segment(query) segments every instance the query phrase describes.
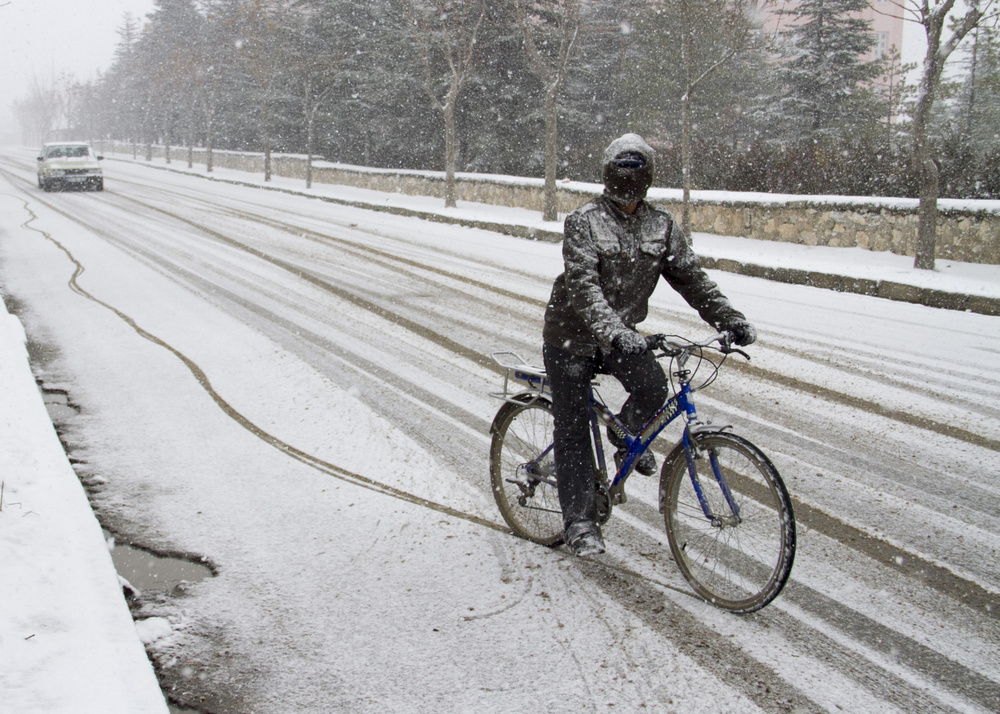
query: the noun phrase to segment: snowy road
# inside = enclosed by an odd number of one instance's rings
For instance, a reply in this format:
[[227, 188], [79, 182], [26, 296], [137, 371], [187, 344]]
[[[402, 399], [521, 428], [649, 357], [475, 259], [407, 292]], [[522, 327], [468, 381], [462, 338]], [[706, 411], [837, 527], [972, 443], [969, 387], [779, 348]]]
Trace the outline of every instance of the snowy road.
[[[627, 710], [670, 711], [995, 711], [1000, 708], [1000, 482], [1000, 318], [944, 311], [719, 273], [713, 277], [762, 332], [749, 366], [729, 362], [717, 383], [699, 397], [703, 416], [731, 424], [771, 455], [795, 499], [800, 539], [792, 582], [773, 606], [745, 618], [723, 613], [695, 599], [668, 556], [653, 480], [636, 475], [629, 483], [629, 499], [607, 526], [608, 554], [589, 562], [514, 539], [502, 530], [487, 484], [488, 431], [500, 380], [487, 354], [505, 348], [538, 360], [542, 312], [553, 278], [561, 268], [560, 247], [107, 161], [105, 193], [45, 193], [36, 188], [31, 152], [0, 157], [0, 202], [23, 212], [27, 227], [0, 241], [0, 286], [14, 301], [37, 350], [45, 385], [66, 390], [79, 412], [60, 426], [100, 517], [123, 541], [206, 557], [219, 572], [181, 597], [149, 600], [139, 615], [170, 623], [150, 650], [176, 701], [220, 712]], [[691, 310], [663, 285], [643, 329], [696, 336], [708, 333]]]

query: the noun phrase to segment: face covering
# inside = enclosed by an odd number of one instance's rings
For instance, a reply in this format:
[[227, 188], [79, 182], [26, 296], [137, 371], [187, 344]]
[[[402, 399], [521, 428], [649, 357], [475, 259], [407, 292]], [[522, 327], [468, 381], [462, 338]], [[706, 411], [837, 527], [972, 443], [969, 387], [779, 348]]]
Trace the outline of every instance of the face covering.
[[603, 177], [606, 193], [611, 199], [620, 204], [625, 205], [637, 202], [644, 198], [652, 182], [653, 177], [652, 164], [643, 154], [637, 151], [624, 151], [605, 164], [603, 171]]

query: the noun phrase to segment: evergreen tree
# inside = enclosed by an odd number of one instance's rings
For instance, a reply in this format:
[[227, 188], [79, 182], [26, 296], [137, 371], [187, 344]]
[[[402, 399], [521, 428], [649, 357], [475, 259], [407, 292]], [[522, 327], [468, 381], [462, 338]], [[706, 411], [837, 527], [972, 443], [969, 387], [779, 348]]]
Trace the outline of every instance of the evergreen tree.
[[527, 58], [523, 50], [523, 36], [513, 20], [511, 3], [498, 2], [487, 4], [487, 14], [477, 39], [480, 55], [475, 74], [471, 77], [459, 111], [458, 123], [461, 140], [461, 163], [464, 170], [485, 173], [499, 173], [529, 176], [544, 175], [544, 152], [543, 87], [527, 65]]
[[966, 72], [963, 85], [960, 123], [964, 140], [972, 151], [978, 153], [996, 152], [1000, 145], [1000, 81], [1000, 28], [983, 26], [976, 31], [973, 44], [966, 56], [965, 67]]
[[196, 73], [198, 40], [203, 19], [195, 7], [193, 0], [154, 0], [154, 11], [148, 15], [149, 22], [138, 44], [138, 56], [141, 66], [140, 72], [144, 89], [146, 136], [148, 146], [158, 136], [164, 143], [168, 164], [170, 160], [170, 147], [179, 134], [190, 132], [194, 124], [193, 105], [189, 97], [189, 87]]
[[930, 127], [931, 141], [937, 146], [941, 195], [947, 197], [1000, 198], [1000, 113], [996, 110], [1000, 103], [1000, 35], [994, 27], [979, 27], [970, 34], [970, 40], [959, 65], [963, 73], [951, 82], [942, 82], [938, 92], [938, 103]]
[[640, 107], [653, 93], [629, 83], [629, 73], [636, 62], [635, 47], [636, 28], [635, 19], [640, 11], [649, 4], [647, 0], [624, 0], [615, 3], [589, 2], [584, 8], [584, 32], [579, 36], [577, 58], [567, 77], [560, 104], [560, 143], [563, 148], [560, 164], [560, 171], [569, 179], [593, 182], [601, 181], [601, 158], [605, 147], [616, 137], [626, 132], [646, 132], [641, 120]]
[[782, 32], [786, 60], [781, 64], [778, 74], [783, 90], [776, 102], [783, 136], [814, 140], [827, 137], [848, 135], [863, 122], [871, 94], [860, 90], [884, 73], [882, 59], [868, 60], [864, 56], [874, 47], [875, 39], [870, 30], [870, 22], [856, 15], [867, 7], [867, 0], [805, 0], [781, 12], [791, 18], [791, 26]]
[[423, 87], [434, 108], [440, 112], [444, 125], [445, 206], [452, 207], [456, 205], [455, 173], [459, 153], [456, 114], [460, 96], [473, 72], [477, 57], [476, 38], [485, 16], [485, 0], [404, 0], [403, 7], [408, 24], [411, 30], [415, 58], [423, 69]]
[[109, 113], [104, 123], [105, 131], [113, 136], [132, 141], [134, 153], [139, 136], [142, 94], [136, 69], [136, 47], [140, 37], [140, 22], [129, 12], [124, 14], [122, 22], [117, 31], [119, 42], [115, 49], [114, 60], [111, 68], [104, 77], [101, 89], [98, 93], [101, 105], [109, 109]]
[[582, 29], [581, 0], [513, 0], [515, 17], [522, 34], [528, 65], [537, 80], [541, 83], [544, 95], [543, 112], [545, 126], [544, 193], [543, 221], [557, 221], [557, 206], [556, 183], [558, 167], [558, 122], [560, 97], [577, 50], [577, 41]]

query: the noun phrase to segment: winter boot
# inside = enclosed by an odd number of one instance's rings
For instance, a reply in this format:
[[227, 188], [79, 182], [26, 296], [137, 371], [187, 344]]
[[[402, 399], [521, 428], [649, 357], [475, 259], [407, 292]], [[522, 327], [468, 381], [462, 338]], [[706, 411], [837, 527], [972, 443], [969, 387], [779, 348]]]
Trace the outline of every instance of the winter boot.
[[576, 556], [582, 557], [600, 554], [605, 552], [605, 547], [599, 526], [592, 521], [585, 520], [572, 523], [565, 531], [564, 540]]

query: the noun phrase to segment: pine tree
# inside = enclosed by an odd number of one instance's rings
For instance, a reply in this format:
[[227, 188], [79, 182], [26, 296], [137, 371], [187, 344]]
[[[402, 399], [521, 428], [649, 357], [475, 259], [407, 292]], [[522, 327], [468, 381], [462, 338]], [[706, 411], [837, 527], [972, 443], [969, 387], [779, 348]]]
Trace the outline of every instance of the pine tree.
[[138, 55], [141, 66], [140, 72], [146, 91], [145, 104], [146, 114], [145, 118], [147, 146], [148, 148], [157, 134], [165, 142], [166, 162], [170, 162], [170, 147], [178, 131], [190, 130], [193, 123], [193, 102], [189, 100], [188, 88], [196, 73], [197, 41], [203, 19], [196, 9], [193, 0], [154, 0], [154, 12], [148, 14], [149, 22], [138, 44]]
[[867, 94], [858, 90], [884, 73], [881, 59], [869, 60], [864, 57], [874, 46], [875, 40], [868, 21], [857, 15], [868, 6], [866, 0], [805, 0], [781, 12], [792, 19], [790, 27], [782, 32], [787, 57], [777, 73], [784, 92], [776, 99], [783, 132], [796, 138], [814, 140], [828, 136], [844, 135], [858, 125], [859, 105]]

